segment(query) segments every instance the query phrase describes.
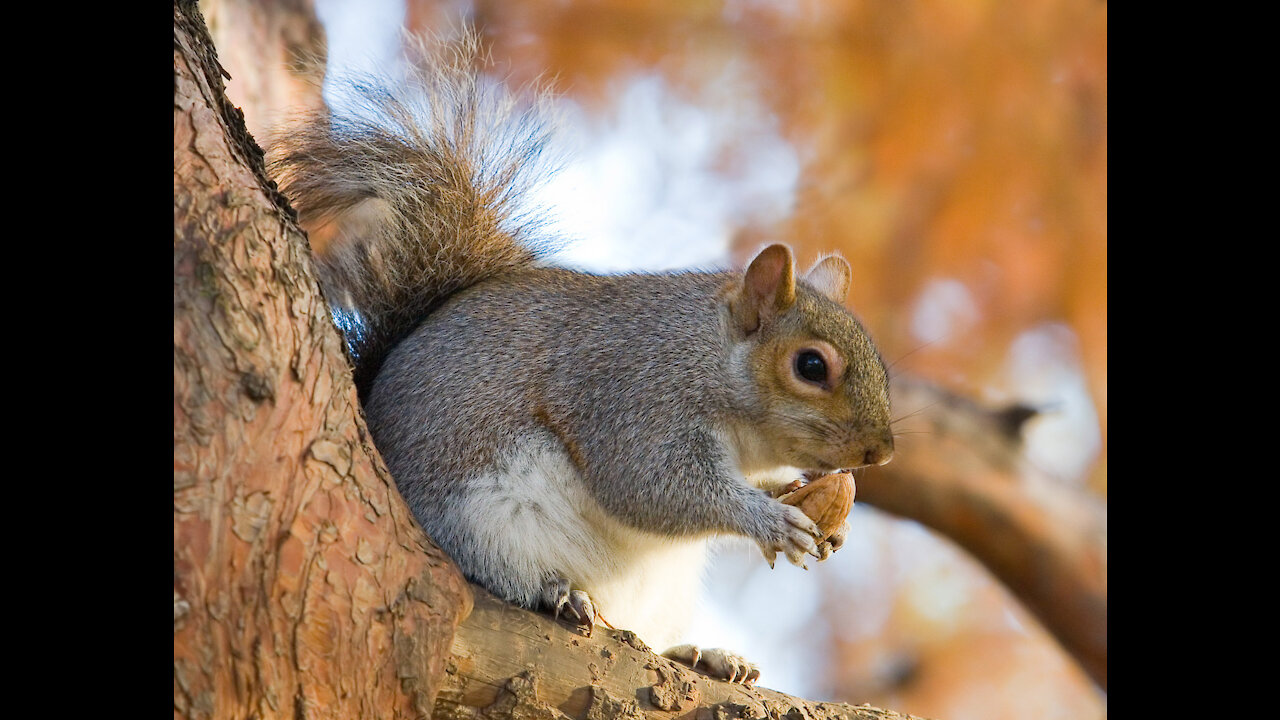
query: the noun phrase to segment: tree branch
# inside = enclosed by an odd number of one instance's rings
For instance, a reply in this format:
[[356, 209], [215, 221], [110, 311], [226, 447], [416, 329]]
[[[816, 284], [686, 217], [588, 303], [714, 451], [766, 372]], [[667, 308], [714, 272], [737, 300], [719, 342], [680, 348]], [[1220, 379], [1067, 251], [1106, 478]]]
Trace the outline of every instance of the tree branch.
[[858, 479], [857, 498], [890, 513], [918, 521], [956, 542], [981, 562], [1027, 606], [1104, 691], [1107, 685], [1107, 522], [1105, 502], [1051, 478], [1027, 463], [1022, 442], [1022, 427], [1036, 412], [1024, 406], [987, 407], [919, 380], [899, 378], [893, 387], [896, 408], [922, 408], [913, 422], [930, 427], [924, 441], [902, 446], [890, 465], [869, 469]]
[[804, 700], [761, 687], [747, 687], [711, 678], [651, 652], [633, 633], [597, 626], [592, 637], [586, 637], [547, 616], [510, 606], [475, 586], [475, 608], [459, 627], [432, 720], [584, 720], [642, 719], [727, 720], [731, 718], [767, 720], [908, 720], [912, 717], [872, 707]]

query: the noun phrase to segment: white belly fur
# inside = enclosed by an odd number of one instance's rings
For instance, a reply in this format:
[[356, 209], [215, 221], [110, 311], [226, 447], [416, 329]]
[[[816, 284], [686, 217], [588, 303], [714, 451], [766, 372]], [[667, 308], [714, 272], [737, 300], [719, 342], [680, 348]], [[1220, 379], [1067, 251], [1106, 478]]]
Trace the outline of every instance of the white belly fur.
[[511, 598], [530, 607], [536, 604], [543, 577], [556, 572], [590, 595], [601, 617], [615, 628], [632, 630], [657, 652], [679, 643], [687, 628], [700, 592], [708, 538], [667, 538], [630, 528], [606, 513], [587, 491], [569, 458], [558, 442], [549, 436], [513, 455], [500, 472], [476, 478], [476, 488], [494, 488], [494, 492], [477, 493], [460, 504], [463, 524], [474, 531], [480, 563], [520, 579], [520, 598]]

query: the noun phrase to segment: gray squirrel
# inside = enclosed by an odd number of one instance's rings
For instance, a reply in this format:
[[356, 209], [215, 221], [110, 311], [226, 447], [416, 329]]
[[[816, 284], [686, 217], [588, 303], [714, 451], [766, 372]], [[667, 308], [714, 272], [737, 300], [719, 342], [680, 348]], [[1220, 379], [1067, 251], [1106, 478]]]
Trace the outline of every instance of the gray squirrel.
[[732, 653], [679, 644], [695, 603], [710, 537], [738, 535], [755, 541], [772, 568], [778, 552], [802, 567], [808, 554], [823, 560], [843, 541], [844, 531], [819, 544], [813, 520], [772, 494], [802, 476], [885, 463], [893, 454], [886, 366], [860, 323], [843, 307], [851, 277], [848, 261], [831, 255], [800, 276], [787, 246], [769, 245], [740, 272], [596, 275], [545, 266], [536, 250], [536, 222], [522, 214], [522, 193], [544, 173], [540, 160], [553, 128], [538, 100], [526, 105], [475, 70], [477, 42], [473, 36], [443, 53], [426, 53], [395, 83], [368, 76], [345, 82], [345, 108], [303, 119], [270, 150], [271, 170], [305, 226], [336, 228], [334, 238], [316, 259], [321, 286], [341, 315], [370, 432], [404, 498], [429, 536], [476, 582], [509, 602], [573, 618], [589, 631], [599, 619], [718, 677], [750, 684], [759, 674], [754, 665]]

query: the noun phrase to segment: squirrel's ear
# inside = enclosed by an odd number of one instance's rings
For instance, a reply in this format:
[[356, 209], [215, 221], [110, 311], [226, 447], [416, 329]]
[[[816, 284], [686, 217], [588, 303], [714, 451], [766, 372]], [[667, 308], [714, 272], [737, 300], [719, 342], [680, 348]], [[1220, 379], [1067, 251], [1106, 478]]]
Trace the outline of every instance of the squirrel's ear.
[[822, 294], [840, 305], [845, 302], [851, 282], [852, 272], [848, 261], [838, 255], [833, 255], [825, 258], [820, 261], [805, 274], [804, 279]]
[[779, 244], [774, 244], [762, 250], [750, 264], [745, 272], [741, 293], [733, 305], [733, 314], [740, 328], [746, 333], [754, 332], [764, 322], [785, 310], [795, 301], [795, 281], [793, 257], [789, 247]]

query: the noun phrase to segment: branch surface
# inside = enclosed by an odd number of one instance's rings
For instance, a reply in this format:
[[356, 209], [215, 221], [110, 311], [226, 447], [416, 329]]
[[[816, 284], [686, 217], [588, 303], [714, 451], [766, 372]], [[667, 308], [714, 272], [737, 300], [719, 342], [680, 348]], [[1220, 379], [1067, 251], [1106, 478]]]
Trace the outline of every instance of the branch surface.
[[914, 717], [865, 705], [818, 702], [797, 698], [762, 687], [749, 687], [717, 680], [653, 653], [633, 633], [597, 626], [590, 638], [549, 617], [504, 603], [479, 587], [473, 587], [476, 602], [472, 613], [458, 628], [443, 684], [437, 699], [433, 720], [727, 720], [909, 720]]

